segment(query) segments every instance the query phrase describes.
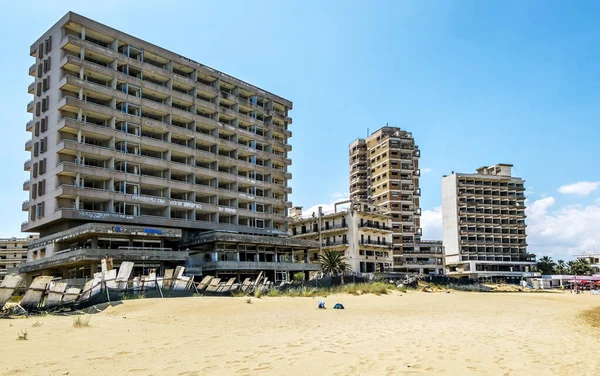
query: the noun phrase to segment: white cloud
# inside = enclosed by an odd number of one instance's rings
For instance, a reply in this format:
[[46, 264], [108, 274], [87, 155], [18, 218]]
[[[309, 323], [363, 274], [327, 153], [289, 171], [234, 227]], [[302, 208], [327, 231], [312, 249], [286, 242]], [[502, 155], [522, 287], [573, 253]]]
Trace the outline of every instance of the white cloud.
[[421, 225], [423, 232], [423, 239], [438, 240], [442, 239], [442, 216], [441, 207], [437, 207], [432, 210], [423, 210], [421, 217]]
[[600, 182], [590, 182], [585, 181], [576, 183], [562, 186], [557, 190], [563, 194], [572, 194], [582, 196], [586, 196], [588, 195], [600, 187]]
[[423, 175], [431, 172], [433, 170], [430, 168], [422, 168], [421, 170], [421, 174], [423, 174]]
[[600, 250], [600, 233], [597, 228], [600, 221], [600, 205], [569, 205], [564, 207], [554, 208], [556, 201], [553, 197], [546, 197], [530, 204], [526, 210], [527, 218], [527, 230], [529, 250], [536, 254], [538, 258], [543, 255], [549, 255], [556, 259], [570, 259], [577, 253], [594, 251], [594, 249]]

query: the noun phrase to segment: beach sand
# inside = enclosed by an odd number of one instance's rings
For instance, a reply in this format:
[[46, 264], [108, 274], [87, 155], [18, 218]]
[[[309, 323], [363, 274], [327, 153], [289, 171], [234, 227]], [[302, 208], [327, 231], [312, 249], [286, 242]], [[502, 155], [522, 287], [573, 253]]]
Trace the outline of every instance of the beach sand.
[[[580, 312], [600, 305], [600, 296], [554, 293], [432, 293], [411, 292], [404, 294], [351, 296], [343, 295], [326, 297], [327, 310], [316, 309], [319, 298], [254, 297], [249, 305], [246, 298], [194, 297], [190, 298], [129, 300], [91, 316], [90, 327], [73, 328], [73, 317], [55, 316], [33, 317], [26, 319], [0, 320], [0, 375], [243, 375], [247, 374], [286, 375], [529, 375], [592, 375], [600, 370], [600, 329], [592, 328], [579, 317]], [[28, 332], [28, 340], [16, 340], [21, 329]], [[345, 304], [346, 310], [330, 309], [337, 301]]]

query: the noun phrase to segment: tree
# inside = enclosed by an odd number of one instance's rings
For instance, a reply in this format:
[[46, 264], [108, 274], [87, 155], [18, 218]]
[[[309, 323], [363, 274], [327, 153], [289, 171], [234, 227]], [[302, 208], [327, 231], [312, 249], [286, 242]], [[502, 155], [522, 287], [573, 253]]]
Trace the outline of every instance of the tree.
[[322, 272], [328, 274], [332, 276], [343, 272], [351, 268], [345, 261], [343, 252], [334, 251], [326, 250], [319, 257], [320, 263], [322, 267]]
[[556, 274], [566, 275], [570, 274], [569, 267], [565, 261], [563, 260], [558, 260], [556, 266], [555, 270]]
[[584, 259], [576, 259], [578, 260], [570, 261], [568, 264], [570, 269], [570, 273], [574, 275], [591, 275], [595, 272], [589, 263], [588, 260]]
[[554, 274], [555, 272], [556, 263], [548, 256], [543, 256], [543, 257], [539, 259], [536, 265], [537, 268], [539, 272], [543, 275], [545, 275]]

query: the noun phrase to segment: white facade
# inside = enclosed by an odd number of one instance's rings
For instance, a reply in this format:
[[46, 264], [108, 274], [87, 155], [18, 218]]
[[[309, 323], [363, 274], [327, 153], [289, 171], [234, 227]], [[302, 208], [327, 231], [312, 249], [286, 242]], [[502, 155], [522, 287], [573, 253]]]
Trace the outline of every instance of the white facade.
[[393, 236], [391, 216], [382, 214], [373, 207], [365, 204], [354, 204], [347, 210], [337, 211], [331, 214], [325, 214], [319, 213], [312, 218], [300, 219], [301, 211], [299, 207], [291, 208], [297, 219], [290, 223], [290, 233], [292, 237], [320, 241], [321, 249], [311, 249], [309, 258], [311, 262], [319, 262], [318, 256], [319, 252], [330, 250], [344, 252], [345, 262], [349, 264], [354, 273], [390, 272], [392, 268], [392, 260]]
[[535, 263], [535, 255], [527, 253], [525, 214], [524, 179], [511, 176], [511, 164], [498, 164], [493, 166], [478, 168], [476, 174], [453, 173], [442, 178], [442, 214], [443, 240], [447, 273], [451, 275], [475, 278], [482, 277], [532, 277], [530, 270]]
[[578, 259], [584, 259], [588, 261], [594, 271], [595, 276], [596, 275], [600, 275], [600, 252], [593, 252], [589, 253], [584, 253], [574, 256]]

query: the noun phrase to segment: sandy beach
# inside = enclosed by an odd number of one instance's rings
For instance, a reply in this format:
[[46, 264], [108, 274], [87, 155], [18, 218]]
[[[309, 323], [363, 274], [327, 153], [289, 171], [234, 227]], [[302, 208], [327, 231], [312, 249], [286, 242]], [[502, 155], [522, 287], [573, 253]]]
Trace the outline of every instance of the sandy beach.
[[[73, 328], [73, 317], [51, 316], [0, 320], [0, 375], [220, 375], [272, 374], [383, 375], [530, 375], [542, 372], [546, 375], [591, 375], [600, 369], [600, 330], [591, 327], [578, 316], [581, 312], [600, 305], [599, 296], [553, 293], [432, 293], [410, 292], [403, 294], [350, 296], [344, 295], [326, 297], [328, 310], [316, 310], [318, 298], [267, 297], [247, 303], [247, 298], [195, 298], [129, 300], [91, 316], [90, 327]], [[21, 329], [28, 332], [28, 340], [16, 340]], [[345, 304], [346, 310], [330, 309], [336, 301]]]

